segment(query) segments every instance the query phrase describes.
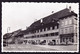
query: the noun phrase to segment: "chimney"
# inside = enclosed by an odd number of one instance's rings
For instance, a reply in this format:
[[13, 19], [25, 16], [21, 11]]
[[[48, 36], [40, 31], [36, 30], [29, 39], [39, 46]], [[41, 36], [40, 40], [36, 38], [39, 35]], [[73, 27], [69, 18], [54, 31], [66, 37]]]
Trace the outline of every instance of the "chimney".
[[71, 12], [71, 6], [69, 6], [69, 12]]
[[36, 22], [38, 20], [36, 19], [33, 21]]
[[54, 11], [51, 12], [54, 13]]
[[68, 7], [68, 5], [66, 5], [66, 10]]

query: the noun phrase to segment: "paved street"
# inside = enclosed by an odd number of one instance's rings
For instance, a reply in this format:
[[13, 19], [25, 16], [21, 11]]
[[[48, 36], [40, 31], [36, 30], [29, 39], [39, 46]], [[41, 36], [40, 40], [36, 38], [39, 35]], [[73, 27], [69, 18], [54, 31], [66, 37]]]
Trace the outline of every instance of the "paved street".
[[62, 45], [57, 45], [53, 46], [47, 45], [31, 45], [27, 44], [29, 45], [25, 44], [27, 45], [23, 44], [18, 45], [20, 44], [12, 44], [14, 45], [10, 45], [7, 47], [3, 47], [3, 51], [13, 51], [11, 52], [16, 51], [77, 51], [77, 45], [66, 45], [68, 46]]

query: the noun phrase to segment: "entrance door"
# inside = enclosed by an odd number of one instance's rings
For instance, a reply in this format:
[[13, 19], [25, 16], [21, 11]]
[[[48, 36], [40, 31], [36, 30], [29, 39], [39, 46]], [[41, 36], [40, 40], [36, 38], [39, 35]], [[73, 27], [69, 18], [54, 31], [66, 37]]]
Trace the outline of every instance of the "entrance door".
[[65, 43], [66, 41], [66, 46], [68, 43], [68, 38], [66, 38]]
[[51, 40], [53, 41], [53, 45], [56, 45], [56, 41], [55, 40]]

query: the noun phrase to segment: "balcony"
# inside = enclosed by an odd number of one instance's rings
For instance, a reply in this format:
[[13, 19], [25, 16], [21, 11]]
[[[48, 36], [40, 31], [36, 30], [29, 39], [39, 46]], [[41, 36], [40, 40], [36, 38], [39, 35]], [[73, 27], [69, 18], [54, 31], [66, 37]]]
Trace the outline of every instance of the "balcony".
[[30, 34], [24, 35], [24, 37], [28, 37], [38, 35], [40, 35], [52, 33], [59, 32], [59, 29], [54, 29], [56, 30], [52, 30], [44, 31], [37, 33]]

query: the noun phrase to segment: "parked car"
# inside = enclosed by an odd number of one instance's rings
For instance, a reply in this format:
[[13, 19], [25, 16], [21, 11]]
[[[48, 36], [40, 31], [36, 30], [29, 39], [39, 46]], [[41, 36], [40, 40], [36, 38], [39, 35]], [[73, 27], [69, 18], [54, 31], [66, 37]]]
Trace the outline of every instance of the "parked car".
[[42, 45], [46, 45], [46, 40], [43, 41], [38, 44]]
[[46, 43], [40, 43], [40, 45], [46, 45]]
[[36, 45], [37, 43], [35, 41], [31, 41], [31, 44]]
[[48, 45], [56, 45], [52, 42], [49, 42]]

